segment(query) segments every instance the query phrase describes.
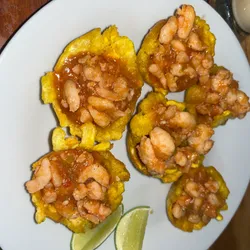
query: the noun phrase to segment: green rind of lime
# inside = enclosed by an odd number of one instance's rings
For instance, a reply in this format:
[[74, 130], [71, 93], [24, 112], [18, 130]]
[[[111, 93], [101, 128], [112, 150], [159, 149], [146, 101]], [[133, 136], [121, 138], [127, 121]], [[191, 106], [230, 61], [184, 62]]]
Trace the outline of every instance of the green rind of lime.
[[137, 207], [126, 212], [119, 222], [116, 229], [115, 234], [115, 245], [117, 250], [140, 250], [142, 249], [143, 241], [145, 233], [148, 217], [149, 214], [151, 210], [150, 207], [144, 206], [140, 206], [142, 207]]
[[90, 230], [85, 233], [73, 234], [71, 242], [71, 249], [74, 250], [91, 250], [95, 249], [103, 243], [114, 230], [116, 227], [123, 213], [123, 205], [120, 205], [105, 221], [100, 224], [95, 228]]

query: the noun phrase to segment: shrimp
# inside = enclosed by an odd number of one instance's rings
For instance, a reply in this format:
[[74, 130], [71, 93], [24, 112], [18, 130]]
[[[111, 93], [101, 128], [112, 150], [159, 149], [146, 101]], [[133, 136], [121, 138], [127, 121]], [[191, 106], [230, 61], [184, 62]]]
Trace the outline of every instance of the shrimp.
[[123, 100], [126, 99], [129, 93], [129, 89], [127, 85], [128, 85], [126, 79], [123, 77], [118, 77], [116, 81], [113, 84], [113, 89], [115, 93], [119, 94], [119, 95]]
[[102, 112], [100, 112], [95, 109], [90, 105], [89, 104], [88, 109], [92, 117], [93, 118], [95, 123], [99, 126], [105, 128], [103, 127], [107, 127], [110, 124], [111, 120], [111, 118], [106, 114]]
[[175, 150], [175, 144], [173, 139], [169, 133], [162, 129], [158, 127], [155, 127], [150, 133], [150, 137], [151, 143], [153, 147], [155, 154], [160, 158], [164, 160], [166, 160], [172, 155]]
[[179, 77], [184, 75], [183, 69], [183, 65], [178, 63], [179, 64], [172, 64], [170, 68], [170, 70], [171, 74], [175, 76], [179, 76]]
[[194, 8], [190, 5], [182, 5], [182, 7], [178, 9], [176, 15], [177, 13], [178, 28], [178, 32], [177, 30], [178, 37], [182, 39], [186, 39], [189, 35], [193, 27], [196, 14]]
[[69, 106], [69, 110], [72, 112], [75, 112], [80, 106], [80, 101], [79, 92], [79, 88], [78, 90], [75, 82], [71, 80], [67, 80], [64, 85], [64, 94], [66, 98], [66, 100]]
[[175, 203], [172, 208], [172, 212], [173, 216], [177, 219], [179, 219], [185, 215], [185, 209], [182, 207], [177, 203]]
[[170, 42], [174, 37], [177, 31], [178, 27], [177, 20], [175, 16], [173, 16], [169, 18], [167, 22], [161, 29], [159, 37], [159, 42], [163, 44], [166, 44]]
[[48, 204], [51, 203], [55, 202], [57, 198], [57, 194], [54, 189], [53, 185], [50, 183], [48, 184], [47, 184], [43, 190], [43, 195], [42, 199], [44, 202]]
[[99, 216], [98, 216], [101, 221], [102, 221], [112, 213], [112, 210], [108, 207], [103, 204], [101, 204], [99, 210]]
[[178, 53], [176, 57], [176, 62], [179, 63], [188, 63], [189, 61], [189, 57], [186, 52], [182, 51]]
[[177, 127], [182, 128], [186, 128], [191, 129], [195, 127], [196, 125], [196, 121], [194, 116], [188, 112], [176, 112], [175, 116], [168, 121], [170, 127], [172, 128]]
[[73, 73], [77, 74], [78, 76], [82, 71], [83, 69], [81, 64], [79, 64], [75, 65], [72, 69]]
[[186, 47], [185, 46], [181, 41], [177, 40], [172, 40], [171, 43], [172, 48], [177, 51], [182, 52], [186, 51]]
[[92, 117], [87, 109], [83, 108], [81, 108], [80, 111], [80, 121], [83, 122], [81, 123], [92, 122], [93, 118], [92, 120]]
[[180, 151], [176, 153], [174, 157], [175, 161], [179, 166], [184, 167], [187, 163], [188, 160], [186, 156], [183, 152]]
[[79, 156], [76, 160], [77, 163], [83, 163], [84, 166], [92, 165], [94, 163], [94, 159], [91, 153], [90, 153], [86, 151], [83, 152], [83, 153], [79, 155]]
[[199, 37], [198, 34], [197, 34], [193, 32], [191, 32], [189, 36], [188, 42], [188, 46], [192, 49], [198, 51], [202, 51], [207, 48], [206, 47], [206, 46], [203, 45], [202, 42]]
[[29, 193], [34, 193], [42, 189], [50, 182], [51, 178], [50, 161], [46, 158], [44, 158], [41, 163], [41, 166], [37, 168], [37, 169], [34, 175], [35, 178], [27, 182], [26, 183], [26, 187]]
[[186, 76], [187, 74], [190, 78], [194, 78], [197, 77], [197, 73], [196, 73], [195, 69], [190, 66], [189, 66], [185, 69], [183, 70], [185, 71], [183, 71]]
[[90, 214], [87, 214], [83, 216], [84, 218], [95, 224], [99, 224], [100, 221], [98, 217], [94, 215]]
[[96, 82], [100, 82], [102, 79], [101, 74], [101, 70], [99, 68], [95, 68], [90, 66], [84, 66], [83, 69], [83, 73], [87, 80]]
[[78, 188], [75, 188], [73, 192], [73, 196], [76, 201], [78, 201], [86, 197], [88, 193], [88, 188], [84, 185], [86, 184], [80, 184], [76, 187]]
[[160, 68], [157, 64], [151, 64], [148, 69], [150, 73], [151, 73], [159, 79], [160, 79], [160, 81], [164, 88], [166, 88], [167, 82], [165, 77], [164, 74]]
[[160, 161], [156, 156], [151, 142], [150, 139], [144, 136], [145, 137], [142, 137], [140, 144], [137, 148], [141, 160], [148, 168], [149, 172], [155, 173], [158, 174], [163, 174], [165, 169], [165, 165], [164, 161]]
[[115, 109], [115, 106], [112, 101], [99, 97], [94, 96], [90, 96], [89, 98], [88, 96], [88, 103], [99, 111], [103, 111], [108, 110]]
[[218, 104], [220, 100], [220, 95], [218, 93], [212, 92], [213, 93], [209, 92], [208, 93], [206, 99], [206, 103], [213, 104]]
[[120, 95], [119, 94], [104, 88], [97, 87], [96, 89], [95, 89], [98, 95], [102, 97], [111, 101], [121, 101], [125, 99], [126, 97], [124, 99], [124, 96]]
[[88, 188], [88, 193], [87, 195], [90, 199], [95, 200], [103, 200], [104, 198], [104, 193], [101, 185], [97, 182], [93, 181], [94, 182], [89, 182], [91, 183], [86, 184], [87, 190]]
[[83, 205], [83, 206], [87, 211], [87, 212], [91, 214], [98, 215], [99, 213], [100, 203], [99, 201], [91, 200], [86, 200], [88, 199], [84, 200]]
[[59, 172], [57, 166], [56, 166], [52, 164], [51, 164], [50, 168], [51, 172], [52, 175], [51, 180], [54, 186], [57, 187], [61, 186], [63, 181], [62, 177]]
[[98, 164], [93, 164], [83, 169], [78, 178], [78, 182], [81, 183], [83, 183], [89, 179], [92, 178], [97, 182], [102, 185], [102, 186], [107, 187], [109, 186], [109, 182], [110, 178], [109, 174], [105, 168], [102, 165]]
[[166, 73], [165, 78], [166, 76], [166, 79], [167, 85], [170, 91], [173, 92], [177, 91], [177, 85], [176, 80], [174, 75], [170, 73]]
[[220, 69], [217, 73], [216, 75], [211, 77], [211, 87], [213, 91], [220, 93], [223, 95], [226, 95], [229, 90], [229, 86], [232, 82], [232, 75], [230, 71], [224, 69]]
[[209, 151], [212, 147], [214, 142], [210, 139], [213, 134], [214, 134], [214, 130], [209, 126], [204, 124], [199, 124], [195, 129], [191, 135], [188, 139], [188, 141], [189, 145], [193, 148], [200, 154], [205, 154], [209, 152]]

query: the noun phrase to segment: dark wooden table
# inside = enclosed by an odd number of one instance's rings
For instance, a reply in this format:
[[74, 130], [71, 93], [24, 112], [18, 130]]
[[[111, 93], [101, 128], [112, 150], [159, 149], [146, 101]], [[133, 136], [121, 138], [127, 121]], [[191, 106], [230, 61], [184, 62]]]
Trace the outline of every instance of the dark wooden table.
[[[250, 186], [249, 186], [245, 196], [238, 210], [229, 225], [209, 250], [250, 250]], [[33, 14], [50, 0], [0, 0], [0, 51], [15, 32], [25, 21], [29, 17]], [[250, 37], [242, 37], [242, 44], [250, 60]]]

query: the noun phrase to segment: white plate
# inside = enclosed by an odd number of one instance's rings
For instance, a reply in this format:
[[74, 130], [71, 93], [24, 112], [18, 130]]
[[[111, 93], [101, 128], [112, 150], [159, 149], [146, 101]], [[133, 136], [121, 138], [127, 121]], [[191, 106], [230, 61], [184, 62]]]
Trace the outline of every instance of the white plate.
[[[56, 121], [49, 106], [43, 105], [40, 99], [40, 86], [39, 79], [45, 72], [51, 70], [62, 50], [68, 42], [95, 27], [104, 28], [115, 23], [119, 28], [120, 34], [126, 35], [132, 39], [137, 50], [144, 35], [155, 22], [172, 14], [177, 7], [184, 2], [177, 0], [151, 0], [138, 1], [128, 0], [124, 1], [110, 0], [91, 1], [75, 0], [61, 0], [52, 2], [43, 8], [25, 24], [9, 43], [0, 57], [1, 111], [1, 128], [2, 132], [1, 143], [0, 202], [1, 221], [0, 226], [0, 246], [5, 250], [23, 249], [28, 250], [56, 250], [69, 250], [71, 234], [66, 228], [49, 220], [38, 226], [33, 220], [34, 208], [30, 201], [30, 197], [24, 188], [25, 181], [29, 180], [31, 173], [29, 165], [49, 150], [50, 131], [56, 126]], [[229, 121], [227, 125], [216, 129], [214, 138], [216, 142], [214, 147], [206, 158], [206, 164], [215, 165], [224, 177], [231, 191], [228, 201], [229, 210], [223, 213], [225, 221], [219, 222], [213, 221], [201, 231], [192, 233], [185, 233], [172, 226], [168, 220], [165, 211], [165, 199], [170, 185], [162, 184], [157, 180], [139, 174], [130, 163], [126, 154], [125, 139], [125, 133], [123, 139], [115, 143], [113, 153], [126, 164], [131, 174], [131, 180], [126, 185], [126, 191], [124, 197], [125, 210], [141, 205], [149, 205], [155, 211], [149, 218], [143, 248], [147, 250], [176, 249], [207, 249], [219, 235], [229, 222], [237, 208], [244, 194], [250, 176], [249, 159], [250, 137], [250, 114], [243, 120]], [[248, 63], [242, 50], [237, 40], [227, 25], [213, 9], [201, 0], [186, 0], [185, 3], [191, 3], [195, 8], [198, 15], [206, 19], [217, 38], [215, 62], [222, 64], [233, 72], [236, 79], [240, 81], [240, 87], [250, 95], [250, 87], [249, 83], [250, 75]], [[99, 249], [114, 250], [113, 235]], [[146, 85], [143, 89], [143, 95], [151, 89]], [[180, 94], [174, 97], [182, 98]]]

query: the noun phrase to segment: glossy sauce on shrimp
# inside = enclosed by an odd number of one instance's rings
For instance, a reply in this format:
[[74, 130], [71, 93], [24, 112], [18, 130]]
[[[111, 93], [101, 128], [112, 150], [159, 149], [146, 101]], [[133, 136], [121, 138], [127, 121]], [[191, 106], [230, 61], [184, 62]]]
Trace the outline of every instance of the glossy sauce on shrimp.
[[40, 192], [42, 201], [46, 204], [52, 204], [60, 216], [67, 219], [75, 219], [79, 217], [82, 217], [95, 224], [102, 222], [112, 211], [109, 203], [106, 198], [106, 195], [112, 180], [111, 176], [100, 159], [99, 153], [95, 152], [90, 153], [81, 149], [71, 149], [63, 151], [53, 152], [45, 156], [35, 170], [32, 180], [26, 182], [26, 187], [29, 193], [33, 194], [39, 192]]
[[119, 60], [110, 58], [103, 56], [87, 53], [81, 54], [68, 59], [60, 71], [56, 72], [56, 79], [55, 84], [57, 92], [57, 99], [62, 110], [72, 122], [80, 125], [87, 122], [93, 122], [103, 128], [108, 126], [117, 119], [126, 115], [132, 111], [133, 109], [131, 102], [133, 100], [137, 100], [140, 93], [138, 88], [133, 87], [138, 85], [133, 77], [125, 68]]
[[203, 39], [202, 28], [196, 25], [195, 21], [198, 20], [194, 8], [190, 5], [183, 5], [177, 10], [175, 15], [170, 17], [160, 30], [158, 41], [159, 41], [159, 45], [154, 53], [150, 57], [148, 68], [149, 76], [154, 83], [159, 82], [158, 87], [166, 89], [171, 92], [182, 91], [195, 84], [201, 75], [208, 75], [210, 70], [213, 65], [213, 56]]

